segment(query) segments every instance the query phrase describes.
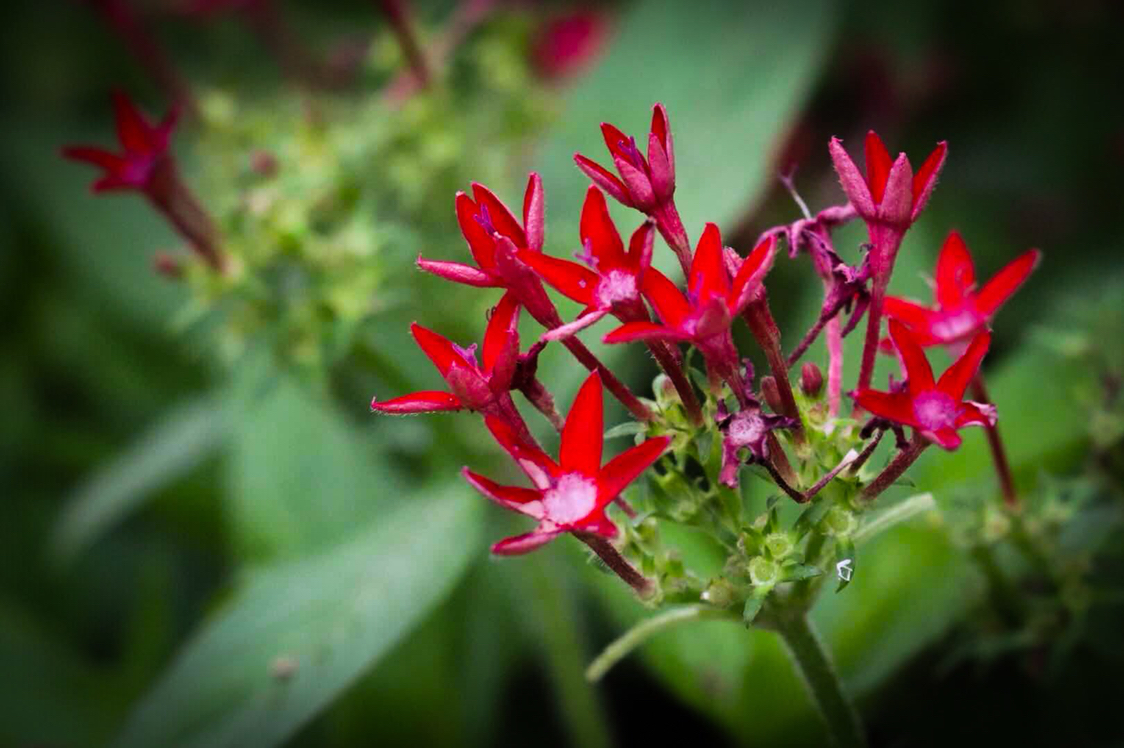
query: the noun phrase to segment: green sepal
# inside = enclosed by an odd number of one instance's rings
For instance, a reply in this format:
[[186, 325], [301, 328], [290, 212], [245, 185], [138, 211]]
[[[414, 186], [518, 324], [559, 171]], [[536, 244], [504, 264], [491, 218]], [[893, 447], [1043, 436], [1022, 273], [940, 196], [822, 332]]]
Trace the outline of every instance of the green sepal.
[[773, 589], [772, 585], [755, 587], [752, 593], [746, 600], [743, 610], [743, 622], [747, 628], [751, 626], [762, 608], [767, 596]]

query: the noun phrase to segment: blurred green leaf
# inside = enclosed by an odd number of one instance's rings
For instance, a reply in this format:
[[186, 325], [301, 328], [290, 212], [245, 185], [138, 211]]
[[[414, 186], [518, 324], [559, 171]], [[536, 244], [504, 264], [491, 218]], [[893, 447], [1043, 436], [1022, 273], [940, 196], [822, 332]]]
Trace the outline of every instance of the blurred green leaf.
[[140, 703], [116, 742], [116, 746], [193, 746], [211, 748], [226, 746], [269, 746], [279, 744], [324, 707], [413, 628], [448, 593], [479, 549], [482, 502], [466, 495], [462, 488], [445, 485], [415, 497], [341, 546], [298, 560], [282, 562], [248, 572], [233, 598], [191, 640], [161, 680]]
[[63, 511], [52, 538], [52, 552], [60, 560], [69, 561], [91, 545], [159, 490], [181, 477], [217, 450], [227, 433], [227, 423], [221, 404], [214, 398], [202, 397], [178, 405], [164, 415], [159, 422], [128, 447], [113, 461], [98, 471], [74, 492]]
[[283, 376], [273, 381], [265, 395], [244, 397], [245, 410], [235, 423], [229, 471], [228, 501], [238, 550], [256, 560], [298, 555], [327, 547], [352, 534], [398, 498], [405, 487], [397, 480], [384, 455], [325, 400], [310, 392], [308, 388]]

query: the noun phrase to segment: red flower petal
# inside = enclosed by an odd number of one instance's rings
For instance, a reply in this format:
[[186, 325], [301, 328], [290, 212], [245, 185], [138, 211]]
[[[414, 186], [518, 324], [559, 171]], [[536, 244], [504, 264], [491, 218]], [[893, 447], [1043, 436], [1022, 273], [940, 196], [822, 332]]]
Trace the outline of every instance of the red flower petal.
[[444, 379], [454, 366], [468, 366], [467, 362], [453, 347], [450, 341], [444, 337], [414, 322], [411, 326], [411, 332], [420, 348], [433, 363]]
[[537, 487], [544, 488], [548, 486], [551, 479], [557, 478], [561, 473], [559, 466], [547, 455], [538, 448], [523, 441], [505, 421], [494, 416], [485, 416], [485, 425], [502, 448], [511, 456]]
[[829, 143], [829, 151], [841, 185], [850, 202], [859, 214], [865, 218], [873, 217], [876, 207], [872, 198], [869, 184], [842, 145], [839, 139], [833, 137]]
[[542, 515], [541, 505], [529, 507], [525, 505], [540, 501], [542, 497], [539, 491], [526, 488], [501, 485], [464, 467], [462, 474], [466, 481], [482, 495], [506, 508], [541, 519]]
[[888, 393], [869, 389], [856, 392], [851, 395], [859, 407], [875, 415], [900, 424], [919, 427], [916, 417], [913, 411], [913, 403], [911, 397], [904, 393]]
[[540, 337], [541, 341], [549, 342], [563, 340], [592, 325], [608, 314], [608, 310], [601, 310], [587, 307], [575, 320], [547, 331]]
[[968, 385], [975, 377], [982, 361], [987, 352], [990, 342], [991, 336], [990, 332], [984, 331], [974, 337], [964, 354], [945, 371], [937, 384], [937, 388], [957, 401], [961, 400]]
[[625, 263], [623, 242], [610, 216], [604, 195], [594, 184], [588, 188], [582, 210], [580, 224], [580, 237], [584, 246], [589, 241], [591, 254], [598, 260], [597, 270], [599, 274], [603, 275]]
[[583, 532], [596, 534], [609, 539], [615, 538], [619, 533], [619, 531], [615, 524], [605, 515], [604, 511], [597, 511], [593, 512], [585, 518], [574, 524], [576, 528]]
[[987, 427], [994, 426], [997, 421], [995, 405], [970, 402], [961, 403], [956, 417], [955, 428], [961, 428], [973, 425], [978, 425]]
[[947, 143], [942, 140], [926, 159], [913, 178], [912, 185], [913, 201], [912, 205], [911, 220], [915, 220], [928, 201], [947, 155]]
[[667, 327], [677, 328], [692, 311], [690, 304], [678, 287], [658, 270], [650, 267], [645, 273], [641, 281], [641, 289], [643, 294], [655, 308], [661, 320]]
[[478, 183], [472, 183], [472, 190], [478, 206], [487, 209], [488, 217], [496, 231], [509, 239], [519, 248], [525, 248], [527, 244], [527, 239], [523, 228], [513, 214], [499, 198], [486, 187]]
[[923, 351], [908, 329], [898, 321], [892, 319], [889, 323], [889, 330], [901, 360], [905, 375], [908, 379], [909, 391], [913, 395], [934, 388], [934, 381], [932, 369]]
[[577, 471], [592, 477], [597, 475], [601, 467], [603, 440], [603, 397], [600, 375], [595, 371], [586, 380], [580, 389], [571, 407], [562, 432], [559, 459], [562, 469], [568, 472]]
[[371, 410], [387, 414], [409, 414], [429, 412], [438, 412], [455, 411], [463, 409], [463, 405], [455, 395], [442, 391], [421, 391], [383, 401], [371, 400]]
[[61, 149], [61, 155], [70, 160], [85, 162], [102, 168], [111, 173], [121, 172], [127, 164], [127, 159], [98, 147], [76, 146], [69, 146]]
[[483, 340], [482, 353], [483, 370], [490, 375], [496, 369], [497, 361], [501, 361], [500, 368], [513, 370], [519, 346], [518, 331], [518, 316], [520, 307], [513, 294], [508, 291], [501, 299], [491, 313]]
[[729, 294], [729, 279], [724, 262], [721, 236], [718, 227], [712, 223], [707, 223], [697, 246], [690, 270], [689, 288], [693, 297], [693, 304], [697, 307], [704, 306], [714, 298], [725, 300]]
[[532, 551], [553, 540], [560, 531], [542, 532], [544, 531], [536, 530], [526, 534], [505, 539], [493, 545], [490, 551], [496, 555], [521, 555]]
[[419, 257], [416, 263], [419, 269], [450, 281], [477, 287], [497, 287], [502, 284], [492, 275], [472, 266], [460, 263], [453, 262], [429, 260]]
[[973, 293], [975, 282], [975, 271], [971, 256], [959, 232], [951, 231], [940, 250], [936, 270], [936, 300], [940, 308], [949, 310], [958, 308]]
[[951, 427], [945, 427], [935, 431], [923, 430], [921, 432], [922, 436], [941, 447], [949, 451], [952, 451], [958, 448], [963, 441], [955, 429]]
[[875, 132], [872, 130], [867, 133], [865, 140], [865, 157], [867, 182], [870, 189], [873, 201], [876, 205], [881, 203], [885, 192], [887, 182], [893, 162], [883, 142]]
[[516, 254], [517, 258], [531, 269], [550, 285], [566, 296], [587, 306], [593, 304], [593, 295], [600, 281], [599, 276], [592, 271], [574, 262], [557, 258], [538, 252], [527, 250], [519, 250]]
[[575, 154], [574, 159], [577, 166], [584, 173], [597, 185], [604, 190], [617, 201], [627, 206], [632, 206], [631, 198], [623, 182], [615, 175], [595, 162], [579, 154]]
[[612, 124], [603, 122], [601, 126], [602, 133], [607, 146], [611, 154], [615, 158], [622, 158], [631, 163], [632, 160], [631, 155], [621, 148], [621, 145], [630, 143], [630, 138]]
[[976, 297], [976, 309], [986, 317], [992, 316], [1026, 280], [1041, 260], [1041, 252], [1033, 248], [1005, 266], [982, 287]]
[[933, 324], [940, 322], [940, 315], [932, 310], [914, 302], [897, 297], [885, 297], [883, 311], [888, 318], [897, 320], [909, 327], [919, 345], [926, 346], [933, 345], [940, 342], [932, 332]]
[[112, 97], [116, 115], [117, 132], [119, 140], [126, 152], [149, 156], [160, 150], [159, 145], [154, 139], [152, 126], [148, 123], [128, 97], [119, 92], [114, 92]]
[[653, 464], [666, 450], [672, 440], [670, 436], [662, 436], [649, 439], [627, 450], [611, 460], [602, 468], [598, 477], [598, 507], [605, 507], [616, 498], [626, 486]]
[[677, 342], [689, 340], [689, 336], [676, 329], [650, 322], [637, 321], [624, 324], [604, 336], [602, 341], [607, 344], [615, 344], [632, 342], [644, 340], [661, 340]]
[[731, 286], [728, 302], [728, 306], [732, 315], [738, 315], [751, 299], [753, 294], [760, 285], [764, 276], [771, 267], [775, 256], [776, 242], [775, 236], [770, 236], [761, 242], [741, 264]]
[[465, 192], [458, 192], [455, 199], [455, 206], [458, 223], [472, 255], [481, 269], [489, 272], [495, 267], [494, 252], [494, 240], [478, 219], [480, 215], [479, 207]]
[[671, 178], [674, 182], [675, 161], [673, 141], [666, 109], [662, 103], [658, 103], [653, 106], [653, 111], [650, 132], [656, 136], [662, 145], [667, 159], [671, 174]]
[[529, 176], [523, 204], [523, 218], [528, 250], [541, 251], [544, 243], [545, 227], [545, 199], [541, 179], [539, 175], [533, 172]]
[[628, 266], [637, 274], [643, 273], [650, 265], [654, 245], [655, 225], [653, 221], [647, 220], [639, 226], [630, 238], [627, 260]]

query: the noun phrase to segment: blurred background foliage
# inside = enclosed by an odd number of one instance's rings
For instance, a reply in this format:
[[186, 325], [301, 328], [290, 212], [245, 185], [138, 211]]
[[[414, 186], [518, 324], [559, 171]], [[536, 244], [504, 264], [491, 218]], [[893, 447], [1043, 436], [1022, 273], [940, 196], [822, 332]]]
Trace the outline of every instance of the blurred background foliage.
[[[250, 254], [273, 251], [295, 230], [297, 257], [361, 245], [342, 274], [352, 286], [327, 317], [300, 306], [238, 326], [226, 309], [199, 308], [200, 288], [156, 277], [150, 255], [176, 240], [136, 196], [95, 199], [85, 190], [90, 173], [57, 157], [63, 142], [112, 142], [107, 92], [129, 89], [158, 114], [166, 103], [97, 15], [83, 3], [60, 0], [7, 8], [0, 74], [0, 300], [6, 322], [0, 336], [0, 478], [6, 515], [0, 526], [0, 743], [22, 745], [640, 745], [676, 729], [705, 745], [820, 745], [818, 721], [773, 636], [717, 621], [664, 633], [592, 688], [582, 670], [599, 648], [647, 612], [567, 541], [516, 561], [492, 562], [486, 545], [516, 527], [458, 481], [461, 464], [502, 469], [474, 418], [374, 419], [366, 402], [438, 383], [406, 332], [414, 318], [464, 343], [479, 338], [492, 293], [460, 290], [411, 269], [418, 252], [443, 260], [466, 257], [452, 214], [453, 191], [482, 180], [514, 206], [529, 168], [542, 172], [548, 204], [547, 251], [563, 256], [577, 247], [577, 213], [586, 182], [569, 160], [575, 150], [600, 158], [599, 121], [642, 133], [652, 102], [667, 104], [676, 140], [680, 210], [693, 237], [709, 219], [743, 252], [761, 230], [799, 215], [774, 176], [797, 165], [796, 185], [815, 211], [842, 200], [824, 146], [832, 134], [855, 144], [868, 127], [917, 158], [947, 138], [951, 156], [933, 201], [901, 252], [893, 290], [920, 298], [944, 233], [961, 229], [985, 278], [1029, 245], [1045, 250], [1044, 265], [996, 320], [996, 344], [986, 366], [1018, 479], [1031, 500], [1060, 509], [1097, 501], [1093, 520], [1066, 527], [1059, 556], [1099, 585], [1065, 610], [1083, 615], [1004, 639], [988, 616], [986, 582], [959, 543], [957, 516], [995, 494], [982, 434], [970, 434], [957, 454], [932, 454], [909, 475], [915, 490], [933, 491], [942, 510], [861, 547], [855, 581], [840, 595], [827, 594], [813, 613], [879, 745], [943, 745], [955, 740], [1111, 745], [1124, 737], [1113, 699], [1123, 675], [1121, 515], [1124, 269], [1119, 174], [1124, 165], [1119, 4], [1102, 0], [1019, 2], [627, 2], [595, 7], [608, 26], [604, 46], [578, 75], [544, 80], [531, 55], [538, 24], [573, 6], [517, 3], [477, 29], [453, 58], [447, 85], [391, 108], [379, 96], [402, 62], [374, 2], [284, 3], [291, 24], [317, 55], [370, 39], [354, 88], [324, 96], [300, 93], [244, 28], [230, 18], [188, 19], [153, 1], [143, 6], [177, 62], [201, 88], [208, 127], [184, 127], [175, 140], [189, 180]], [[790, 342], [816, 317], [819, 291], [806, 262], [780, 261], [770, 277], [774, 309]], [[318, 178], [354, 193], [314, 251], [306, 209]], [[583, 372], [550, 348], [539, 367], [561, 404], [569, 403]], [[595, 346], [639, 390], [654, 373], [646, 356]], [[247, 166], [257, 148], [279, 155], [282, 176], [264, 188]], [[452, 3], [416, 4], [423, 38], [437, 35]], [[270, 209], [240, 234], [237, 217], [256, 190], [267, 189]], [[675, 539], [684, 555], [705, 566], [707, 552], [688, 533]], [[863, 234], [848, 228], [836, 244], [854, 260]], [[312, 330], [314, 352], [281, 333]], [[1007, 553], [997, 561], [1017, 576], [1026, 561]], [[312, 126], [304, 108], [311, 99], [322, 107]], [[622, 231], [639, 221], [620, 210]]]

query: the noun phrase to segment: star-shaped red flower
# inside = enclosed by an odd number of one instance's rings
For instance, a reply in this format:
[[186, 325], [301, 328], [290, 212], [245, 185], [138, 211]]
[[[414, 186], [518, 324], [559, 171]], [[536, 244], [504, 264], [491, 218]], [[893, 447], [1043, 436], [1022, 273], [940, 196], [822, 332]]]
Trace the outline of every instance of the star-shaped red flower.
[[673, 142], [666, 110], [661, 103], [654, 106], [647, 146], [647, 159], [640, 151], [634, 138], [626, 135], [612, 124], [602, 123], [601, 130], [619, 177], [590, 159], [580, 154], [574, 156], [577, 166], [597, 185], [622, 204], [650, 214], [660, 204], [671, 200], [675, 187], [675, 163]]
[[904, 298], [886, 297], [883, 313], [909, 327], [913, 337], [921, 346], [959, 343], [967, 340], [986, 328], [991, 318], [1025, 281], [1041, 259], [1041, 252], [1036, 249], [1029, 250], [1008, 264], [980, 288], [976, 287], [975, 268], [969, 252], [960, 234], [953, 230], [946, 239], [939, 254], [935, 276], [935, 306], [930, 308]]
[[928, 201], [947, 154], [947, 144], [941, 141], [914, 175], [908, 158], [903, 152], [893, 161], [883, 142], [874, 131], [869, 131], [865, 140], [866, 172], [864, 176], [844, 149], [839, 138], [832, 138], [829, 149], [842, 186], [850, 202], [861, 217], [866, 221], [887, 224], [903, 230], [916, 220]]
[[483, 340], [482, 363], [477, 362], [474, 344], [467, 349], [461, 348], [439, 334], [414, 323], [410, 329], [419, 346], [436, 367], [448, 385], [450, 391], [422, 391], [383, 401], [371, 400], [371, 410], [388, 414], [407, 414], [467, 409], [505, 418], [504, 400], [512, 385], [519, 354], [518, 319], [519, 306], [511, 294], [505, 294], [492, 312]]
[[92, 164], [103, 169], [105, 174], [93, 183], [92, 188], [94, 192], [122, 189], [147, 190], [157, 166], [168, 154], [171, 135], [177, 123], [179, 111], [174, 107], [159, 124], [152, 124], [140, 112], [131, 100], [121, 92], [115, 92], [112, 97], [116, 115], [117, 136], [123, 152], [117, 153], [95, 146], [65, 146], [61, 152], [65, 158]]
[[661, 322], [640, 321], [627, 323], [606, 335], [603, 342], [616, 343], [653, 339], [692, 343], [710, 360], [734, 356], [730, 361], [722, 361], [723, 365], [737, 366], [737, 358], [729, 333], [732, 321], [750, 302], [772, 264], [776, 247], [775, 237], [771, 236], [762, 241], [742, 263], [732, 281], [725, 261], [720, 233], [716, 224], [710, 223], [705, 227], [693, 257], [686, 296], [663, 274], [652, 267], [644, 274], [642, 292], [656, 310]]
[[583, 207], [580, 224], [580, 235], [585, 252], [577, 256], [589, 267], [531, 250], [518, 250], [517, 258], [533, 269], [543, 280], [566, 296], [587, 306], [577, 320], [549, 333], [545, 338], [550, 339], [571, 335], [611, 313], [623, 321], [635, 321], [649, 318], [641, 300], [641, 282], [651, 262], [654, 233], [651, 222], [643, 223], [631, 237], [627, 254], [621, 238], [609, 214], [604, 194], [595, 186], [590, 186]]
[[562, 432], [559, 459], [557, 463], [538, 448], [519, 438], [507, 422], [490, 416], [486, 417], [486, 424], [497, 441], [511, 456], [536, 486], [527, 488], [500, 485], [466, 468], [462, 471], [467, 481], [483, 495], [510, 510], [524, 514], [538, 521], [537, 527], [528, 533], [503, 540], [493, 546], [492, 553], [507, 555], [526, 553], [548, 542], [561, 533], [592, 534], [607, 538], [616, 537], [618, 530], [605, 513], [606, 508], [630, 482], [640, 475], [662, 455], [671, 440], [669, 436], [652, 438], [624, 452], [602, 466], [603, 430], [603, 401], [600, 377], [595, 372], [584, 383], [575, 399]]
[[956, 449], [962, 442], [957, 430], [971, 425], [994, 426], [996, 419], [995, 406], [962, 400], [966, 388], [976, 375], [990, 344], [991, 332], [981, 331], [973, 338], [963, 355], [954, 362], [937, 381], [921, 347], [907, 327], [895, 320], [889, 322], [890, 335], [896, 347], [907, 382], [899, 391], [886, 392], [864, 389], [851, 393], [858, 406], [881, 418], [914, 428], [925, 438], [948, 450]]

